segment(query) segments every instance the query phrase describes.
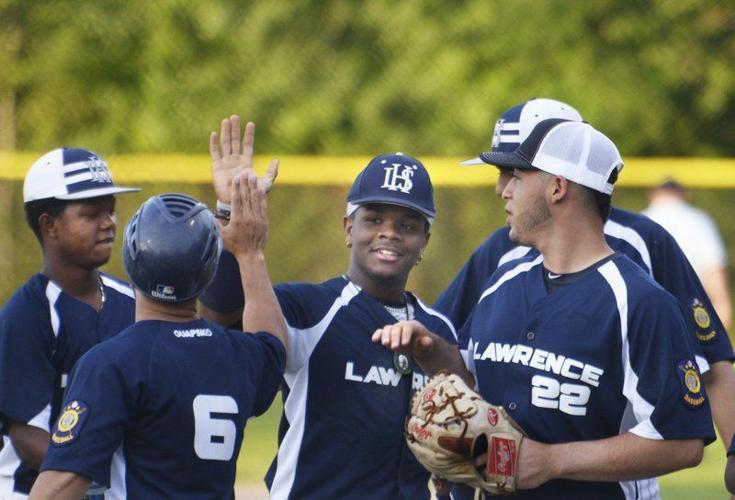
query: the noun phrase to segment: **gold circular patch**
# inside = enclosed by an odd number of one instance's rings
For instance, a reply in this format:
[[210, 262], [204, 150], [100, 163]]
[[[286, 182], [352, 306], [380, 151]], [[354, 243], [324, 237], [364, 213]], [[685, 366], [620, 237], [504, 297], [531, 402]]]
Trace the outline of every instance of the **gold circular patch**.
[[79, 413], [74, 409], [67, 409], [61, 416], [58, 421], [58, 430], [61, 432], [68, 432], [75, 427], [79, 420]]
[[709, 328], [711, 322], [710, 317], [706, 309], [703, 306], [699, 305], [693, 308], [693, 313], [695, 321], [698, 327], [704, 329]]
[[685, 383], [687, 388], [690, 392], [695, 394], [700, 392], [701, 387], [701, 383], [699, 377], [697, 373], [694, 369], [686, 369], [684, 376]]

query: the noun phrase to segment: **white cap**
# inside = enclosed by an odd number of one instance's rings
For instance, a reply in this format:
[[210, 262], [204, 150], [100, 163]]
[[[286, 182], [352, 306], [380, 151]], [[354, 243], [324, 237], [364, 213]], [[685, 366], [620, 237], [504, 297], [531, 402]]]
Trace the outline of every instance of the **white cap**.
[[608, 181], [613, 170], [622, 171], [623, 161], [615, 145], [610, 139], [587, 123], [555, 119], [550, 119], [539, 123], [525, 141], [512, 153], [490, 153], [485, 155], [491, 163], [503, 168], [537, 169], [563, 177], [570, 181], [609, 195], [613, 193], [613, 184]]
[[85, 199], [127, 192], [141, 191], [139, 188], [115, 186], [106, 162], [95, 153], [83, 149], [67, 148], [59, 148], [45, 154], [33, 164], [26, 175], [23, 188], [24, 202], [52, 198], [63, 200], [72, 200]]
[[[582, 121], [582, 117], [578, 111], [568, 104], [557, 100], [542, 98], [534, 98], [511, 108], [503, 113], [496, 123], [492, 139], [491, 154], [500, 152], [511, 153], [516, 150], [523, 141], [527, 138], [538, 123], [544, 120], [555, 118], [576, 121]], [[482, 156], [488, 153], [484, 153], [477, 157], [463, 161], [461, 165], [481, 165], [488, 164]]]

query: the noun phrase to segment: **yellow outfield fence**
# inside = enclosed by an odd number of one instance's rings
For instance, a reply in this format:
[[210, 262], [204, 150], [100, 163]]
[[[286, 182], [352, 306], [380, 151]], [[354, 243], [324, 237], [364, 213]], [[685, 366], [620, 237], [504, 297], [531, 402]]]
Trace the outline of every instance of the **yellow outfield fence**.
[[[648, 187], [658, 184], [665, 178], [672, 178], [691, 188], [735, 188], [735, 159], [699, 158], [678, 158], [629, 158], [617, 185], [631, 187]], [[155, 154], [139, 155], [117, 155], [105, 156], [117, 183], [146, 182], [206, 183], [210, 181], [209, 159], [208, 155]], [[279, 184], [303, 185], [349, 185], [369, 160], [369, 156], [304, 156], [289, 155], [278, 157], [280, 162]], [[497, 177], [495, 169], [481, 166], [463, 167], [458, 164], [466, 158], [456, 157], [422, 157], [421, 159], [429, 171], [435, 186], [472, 186], [493, 185]], [[43, 153], [25, 152], [0, 152], [0, 179], [13, 180], [22, 180], [29, 167]], [[261, 155], [255, 159], [256, 170], [263, 171], [273, 157]]]

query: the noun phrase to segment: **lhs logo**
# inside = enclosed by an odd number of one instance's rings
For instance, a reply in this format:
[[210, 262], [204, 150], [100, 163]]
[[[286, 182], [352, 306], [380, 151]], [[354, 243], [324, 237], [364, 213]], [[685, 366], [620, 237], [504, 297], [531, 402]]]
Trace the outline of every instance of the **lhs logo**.
[[87, 163], [87, 167], [89, 168], [92, 182], [107, 183], [111, 183], [112, 179], [106, 164], [103, 160], [96, 156], [92, 156]]
[[384, 183], [380, 188], [385, 188], [391, 191], [400, 191], [404, 193], [410, 193], [413, 186], [411, 179], [417, 169], [416, 165], [404, 165], [399, 163], [395, 163], [388, 167], [384, 167], [385, 173]]

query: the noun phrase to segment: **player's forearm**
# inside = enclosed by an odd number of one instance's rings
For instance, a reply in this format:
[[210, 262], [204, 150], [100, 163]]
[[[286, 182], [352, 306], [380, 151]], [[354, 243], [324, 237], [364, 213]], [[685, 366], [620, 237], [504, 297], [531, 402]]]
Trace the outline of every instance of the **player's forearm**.
[[29, 500], [77, 500], [82, 498], [86, 493], [91, 483], [91, 480], [78, 474], [71, 472], [49, 470], [41, 473], [38, 477], [30, 493]]
[[[218, 269], [212, 282], [208, 285], [207, 290], [200, 298], [198, 306], [200, 316], [228, 328], [232, 327], [233, 324], [241, 322], [243, 310], [244, 298], [241, 291], [241, 276], [238, 264], [234, 256], [228, 250], [223, 250], [218, 265]], [[227, 298], [225, 307], [230, 310], [222, 311], [223, 306], [222, 301]], [[211, 308], [208, 304], [212, 304], [216, 309]]]
[[569, 479], [583, 481], [617, 481], [643, 479], [661, 475], [685, 468], [696, 466], [702, 460], [703, 448], [703, 440], [696, 439], [676, 440], [655, 440], [643, 438], [631, 433], [626, 433], [607, 439], [547, 445], [528, 440], [521, 445], [521, 464], [519, 468], [520, 473], [524, 473], [524, 462], [529, 464], [526, 474], [548, 475], [543, 482], [553, 479]]
[[286, 348], [288, 339], [285, 321], [274, 291], [268, 274], [264, 256], [261, 252], [236, 255], [240, 270], [242, 285], [246, 299], [242, 317], [244, 330], [253, 332], [262, 331], [268, 332], [279, 338]]
[[703, 377], [714, 419], [717, 429], [723, 441], [725, 448], [729, 447], [730, 441], [735, 433], [735, 399], [733, 396], [735, 393], [735, 371], [729, 361], [719, 361], [712, 364], [709, 371], [705, 373]]
[[24, 464], [36, 470], [39, 470], [49, 445], [50, 439], [50, 434], [41, 429], [30, 425], [13, 422], [8, 425], [8, 435], [15, 450], [18, 456]]
[[732, 321], [732, 309], [728, 271], [725, 267], [707, 270], [703, 280], [703, 284], [706, 292], [716, 312], [726, 329], [730, 328]]
[[421, 368], [427, 375], [432, 376], [441, 370], [445, 370], [455, 374], [462, 378], [469, 387], [474, 387], [475, 383], [473, 375], [467, 368], [462, 358], [456, 345], [450, 344], [437, 335], [434, 335], [432, 348], [428, 352], [414, 354], [414, 358]]

